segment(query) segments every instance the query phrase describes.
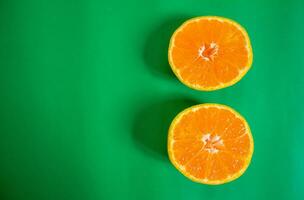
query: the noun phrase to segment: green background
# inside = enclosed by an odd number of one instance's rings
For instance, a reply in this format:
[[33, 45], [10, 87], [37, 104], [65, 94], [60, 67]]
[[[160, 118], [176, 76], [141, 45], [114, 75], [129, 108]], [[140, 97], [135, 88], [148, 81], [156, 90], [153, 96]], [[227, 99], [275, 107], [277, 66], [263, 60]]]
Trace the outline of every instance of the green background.
[[[1, 0], [0, 5], [0, 147], [0, 199], [5, 200], [19, 200], [103, 199], [190, 200], [243, 199], [249, 200], [264, 199], [304, 199], [304, 90], [304, 53], [304, 2], [292, 0], [287, 1], [199, 0], [148, 0], [144, 1], [86, 0]], [[188, 106], [204, 102], [215, 102], [229, 105], [244, 115], [250, 124], [255, 141], [255, 150], [252, 162], [245, 174], [236, 181], [218, 186], [208, 186], [194, 183], [185, 178], [169, 163], [166, 153], [166, 136], [169, 123], [177, 113]], [[167, 62], [168, 41], [172, 33], [184, 20], [201, 15], [217, 15], [235, 19], [248, 30], [254, 51], [253, 67], [241, 81], [232, 87], [213, 92], [200, 92], [187, 88], [174, 77]]]

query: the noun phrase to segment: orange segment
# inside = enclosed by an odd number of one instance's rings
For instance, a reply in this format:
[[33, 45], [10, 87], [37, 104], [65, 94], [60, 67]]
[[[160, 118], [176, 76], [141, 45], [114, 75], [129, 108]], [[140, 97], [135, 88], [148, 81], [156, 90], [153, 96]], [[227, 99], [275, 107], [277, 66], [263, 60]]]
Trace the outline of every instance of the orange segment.
[[169, 157], [172, 163], [183, 175], [196, 182], [207, 184], [221, 184], [232, 181], [242, 175], [245, 171], [250, 163], [253, 152], [253, 140], [249, 126], [245, 119], [238, 113], [232, 109], [226, 106], [217, 104], [201, 104], [188, 108], [177, 115], [171, 124], [168, 136], [168, 151]]
[[230, 86], [236, 83], [244, 76], [251, 66], [253, 56], [250, 41], [247, 33], [243, 27], [232, 20], [220, 17], [210, 16], [206, 16], [204, 17], [199, 17], [188, 20], [177, 29], [173, 35], [170, 42], [168, 54], [170, 66], [180, 81], [191, 88], [199, 90], [214, 90]]

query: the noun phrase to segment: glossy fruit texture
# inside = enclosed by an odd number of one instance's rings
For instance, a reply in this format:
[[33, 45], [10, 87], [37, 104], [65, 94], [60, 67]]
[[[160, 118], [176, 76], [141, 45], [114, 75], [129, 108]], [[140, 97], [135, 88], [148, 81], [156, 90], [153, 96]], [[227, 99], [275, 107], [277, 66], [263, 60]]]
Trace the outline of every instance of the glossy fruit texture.
[[183, 174], [190, 179], [196, 182], [207, 184], [222, 184], [234, 180], [243, 174], [250, 163], [253, 152], [253, 140], [250, 129], [245, 119], [238, 113], [232, 109], [226, 106], [218, 104], [201, 104], [188, 108], [177, 115], [170, 126], [168, 138], [168, 149], [169, 157], [174, 166]]
[[210, 16], [203, 17], [199, 17], [188, 20], [176, 30], [171, 38], [168, 54], [169, 62], [172, 69], [180, 81], [191, 88], [206, 91], [215, 90], [233, 85], [241, 79], [251, 67], [253, 55], [249, 38], [247, 33], [243, 27], [232, 20], [220, 17]]

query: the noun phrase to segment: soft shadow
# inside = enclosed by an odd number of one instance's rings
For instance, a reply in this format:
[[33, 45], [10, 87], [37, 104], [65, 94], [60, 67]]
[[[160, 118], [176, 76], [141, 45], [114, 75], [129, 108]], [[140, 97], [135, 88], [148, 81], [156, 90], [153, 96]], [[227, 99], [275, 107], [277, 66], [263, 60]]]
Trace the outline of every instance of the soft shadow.
[[193, 99], [181, 98], [177, 99], [166, 100], [162, 102], [154, 103], [145, 107], [141, 108], [135, 117], [133, 127], [133, 137], [138, 146], [146, 153], [157, 158], [162, 159], [167, 159], [167, 139], [168, 129], [172, 120], [179, 112], [188, 107], [199, 103]]
[[190, 18], [190, 16], [176, 16], [170, 18], [166, 20], [152, 31], [148, 37], [147, 36], [145, 47], [144, 45], [143, 57], [146, 64], [149, 68], [151, 72], [157, 75], [161, 75], [167, 78], [175, 76], [169, 66], [168, 59], [168, 52], [169, 42], [172, 35], [175, 30], [186, 20]]

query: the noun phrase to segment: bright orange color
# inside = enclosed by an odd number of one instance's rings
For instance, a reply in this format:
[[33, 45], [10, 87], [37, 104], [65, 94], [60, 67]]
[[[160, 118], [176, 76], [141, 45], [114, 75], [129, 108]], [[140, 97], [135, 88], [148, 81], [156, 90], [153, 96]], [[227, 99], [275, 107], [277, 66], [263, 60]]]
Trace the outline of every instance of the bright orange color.
[[229, 182], [237, 178], [243, 174], [250, 163], [253, 152], [253, 140], [249, 126], [243, 117], [235, 111], [227, 106], [216, 104], [201, 104], [188, 108], [177, 115], [170, 126], [168, 138], [168, 151], [169, 157], [174, 166], [184, 175], [195, 182], [214, 185]]
[[247, 33], [244, 28], [232, 20], [220, 17], [210, 16], [206, 16], [204, 17], [199, 17], [188, 20], [175, 31], [170, 42], [168, 54], [170, 66], [180, 81], [191, 88], [206, 91], [215, 90], [233, 85], [241, 79], [251, 67], [253, 56], [250, 41]]

